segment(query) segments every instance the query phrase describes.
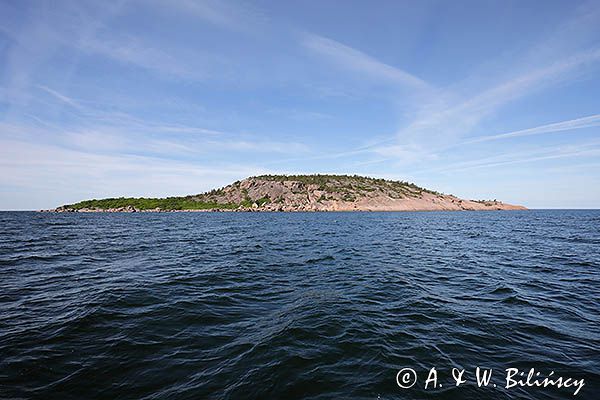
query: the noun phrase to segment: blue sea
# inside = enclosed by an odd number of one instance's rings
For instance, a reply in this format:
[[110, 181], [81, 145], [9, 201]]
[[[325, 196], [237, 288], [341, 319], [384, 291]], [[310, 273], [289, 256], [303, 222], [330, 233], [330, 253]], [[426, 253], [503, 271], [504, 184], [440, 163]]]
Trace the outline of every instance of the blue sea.
[[[0, 399], [554, 399], [600, 399], [600, 210], [535, 210], [484, 212], [324, 213], [129, 213], [72, 214], [17, 212], [0, 212]], [[562, 377], [585, 383], [575, 397], [575, 387], [516, 385], [506, 389], [506, 369], [518, 369], [514, 379], [524, 379], [534, 367], [534, 377]], [[476, 368], [492, 370], [489, 385], [477, 385]], [[453, 371], [462, 371], [465, 382], [457, 386]]]

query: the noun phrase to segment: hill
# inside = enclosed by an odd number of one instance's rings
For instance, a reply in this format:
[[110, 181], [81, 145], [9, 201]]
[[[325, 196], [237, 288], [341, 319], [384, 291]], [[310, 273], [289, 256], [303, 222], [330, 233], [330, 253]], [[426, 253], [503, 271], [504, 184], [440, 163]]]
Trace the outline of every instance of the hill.
[[504, 210], [525, 209], [524, 207], [511, 205], [494, 200], [467, 200], [426, 189], [411, 183], [358, 176], [340, 175], [262, 175], [241, 180], [219, 189], [200, 194], [181, 197], [155, 198], [113, 198], [97, 200], [87, 200], [74, 204], [61, 206], [54, 210], [60, 212], [126, 211], [201, 211], [205, 210], [224, 211], [405, 211], [448, 210]]

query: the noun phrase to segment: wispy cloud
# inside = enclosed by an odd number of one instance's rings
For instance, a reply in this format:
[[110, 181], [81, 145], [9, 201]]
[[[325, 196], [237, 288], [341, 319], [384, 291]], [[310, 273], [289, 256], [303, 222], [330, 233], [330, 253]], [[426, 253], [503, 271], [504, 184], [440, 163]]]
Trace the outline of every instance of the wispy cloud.
[[47, 93], [51, 95], [55, 98], [75, 109], [81, 111], [85, 108], [81, 105], [75, 100], [65, 95], [47, 87], [48, 86], [38, 85], [37, 87]]
[[199, 193], [244, 177], [270, 172], [265, 169], [248, 164], [228, 163], [224, 162], [208, 165], [192, 161], [177, 161], [156, 157], [114, 154], [102, 154], [76, 149], [68, 149], [54, 145], [42, 143], [34, 143], [0, 138], [0, 167], [3, 172], [0, 176], [0, 186], [19, 188], [35, 188], [38, 197], [28, 195], [21, 199], [16, 192], [10, 202], [4, 202], [3, 207], [11, 209], [32, 209], [47, 208], [88, 198], [120, 196], [158, 196], [181, 195]]
[[[303, 45], [340, 66], [403, 85], [421, 89], [415, 117], [399, 129], [396, 134], [373, 141], [364, 146], [340, 152], [330, 152], [318, 158], [337, 158], [372, 153], [383, 156], [396, 163], [407, 164], [436, 158], [438, 153], [457, 146], [487, 118], [495, 114], [511, 102], [577, 77], [582, 70], [600, 60], [600, 48], [592, 47], [577, 51], [570, 51], [564, 45], [565, 39], [561, 36], [561, 45], [544, 42], [533, 46], [530, 52], [524, 55], [522, 64], [517, 59], [514, 63], [522, 67], [509, 69], [519, 72], [494, 81], [493, 76], [488, 77], [474, 76], [456, 86], [434, 90], [424, 81], [404, 71], [381, 62], [357, 50], [330, 39], [315, 35], [306, 35]], [[597, 121], [593, 116], [580, 121], [576, 120], [517, 132], [507, 132], [521, 135], [542, 133], [553, 129], [557, 131], [596, 125]], [[590, 24], [589, 13], [579, 13], [571, 20], [567, 21], [561, 31], [566, 35], [574, 30], [583, 38], [588, 30], [581, 28], [581, 24]], [[486, 88], [468, 92], [474, 83], [491, 79], [491, 84]], [[529, 53], [538, 55], [533, 58]], [[496, 139], [510, 137], [503, 136]]]
[[[92, 122], [107, 127], [120, 127], [130, 132], [163, 133], [213, 135], [224, 135], [225, 133], [218, 130], [178, 123], [157, 122], [147, 119], [143, 119], [122, 111], [105, 111], [91, 106], [82, 100], [77, 100], [55, 89], [42, 85], [36, 86], [46, 93], [50, 94], [53, 99], [57, 99], [62, 104], [68, 105], [76, 116], [80, 117], [81, 121], [87, 126]], [[48, 126], [54, 125], [35, 116], [31, 119]]]
[[529, 94], [533, 91], [558, 83], [572, 76], [573, 71], [586, 65], [600, 60], [600, 48], [592, 48], [575, 54], [564, 56], [560, 60], [541, 67], [531, 69], [522, 74], [501, 83], [473, 97], [456, 107], [450, 109], [450, 113], [477, 113], [480, 115], [484, 115], [511, 101]]
[[[435, 161], [441, 158], [438, 153], [465, 144], [504, 139], [515, 137], [586, 128], [600, 125], [600, 114], [492, 136], [478, 138], [464, 142], [457, 141], [478, 125], [481, 120], [509, 102], [551, 85], [570, 78], [577, 69], [600, 60], [600, 49], [592, 49], [572, 56], [551, 65], [532, 70], [495, 86], [461, 102], [455, 103], [434, 99], [430, 105], [425, 103], [419, 116], [395, 135], [384, 139], [374, 141], [367, 145], [347, 151], [330, 153], [316, 158], [321, 159], [332, 159], [372, 153], [386, 158], [378, 158], [374, 163], [394, 162], [398, 166], [406, 166], [410, 164]], [[553, 155], [533, 156], [493, 164], [480, 159], [476, 166], [463, 167], [459, 170], [506, 164], [520, 163], [597, 154], [595, 151], [582, 150], [582, 151], [562, 151]], [[456, 95], [447, 93], [441, 97], [450, 98]], [[445, 166], [440, 171], [446, 170]]]
[[450, 164], [431, 169], [417, 171], [418, 174], [436, 172], [462, 172], [476, 169], [497, 167], [515, 164], [531, 163], [540, 161], [570, 158], [596, 157], [600, 155], [600, 141], [592, 141], [586, 143], [569, 145], [553, 146], [549, 146], [541, 148], [536, 148], [524, 151], [507, 153], [471, 160]]
[[[253, 27], [263, 18], [260, 13], [246, 4], [227, 1], [205, 0], [180, 0], [176, 1], [154, 0], [153, 3], [161, 8], [165, 12], [171, 12], [175, 11], [186, 16], [197, 18], [216, 26], [235, 31], [251, 31]], [[140, 1], [141, 5], [146, 5], [149, 1]]]
[[59, 105], [67, 105], [70, 112], [70, 124], [65, 121], [59, 126], [37, 116], [29, 117], [37, 124], [17, 123], [0, 123], [0, 137], [17, 137], [23, 140], [35, 141], [40, 137], [48, 136], [48, 128], [52, 131], [53, 141], [67, 148], [102, 154], [112, 153], [119, 154], [150, 154], [175, 159], [179, 157], [207, 156], [219, 152], [225, 152], [230, 159], [233, 154], [305, 154], [309, 152], [308, 146], [300, 142], [275, 140], [264, 135], [257, 135], [246, 133], [241, 134], [201, 127], [189, 124], [144, 119], [123, 111], [105, 111], [102, 107], [98, 108], [83, 100], [76, 100], [68, 95], [43, 85], [38, 85], [39, 89]]
[[365, 74], [373, 78], [421, 90], [430, 90], [431, 88], [426, 82], [412, 74], [401, 69], [384, 63], [360, 51], [331, 39], [317, 35], [311, 34], [306, 34], [303, 39], [302, 44], [308, 49], [324, 57], [328, 60], [343, 68], [352, 70], [359, 73]]
[[503, 166], [514, 164], [518, 164], [557, 159], [577, 157], [595, 157], [600, 156], [600, 148], [596, 148], [594, 149], [561, 150], [551, 154], [509, 160], [496, 162], [488, 162], [485, 159], [479, 160], [480, 162], [470, 166], [455, 168], [451, 166], [443, 168], [445, 172], [450, 172], [466, 171], [469, 170], [483, 168], [487, 168]]
[[565, 131], [574, 130], [598, 126], [600, 126], [600, 114], [595, 114], [595, 115], [548, 124], [526, 129], [518, 130], [494, 135], [478, 137], [464, 142], [464, 144], [478, 143], [483, 142], [513, 138], [518, 137]]
[[[214, 25], [232, 28], [251, 25], [243, 12], [237, 13], [245, 7], [213, 1], [197, 1], [186, 0], [173, 2], [161, 1], [147, 1], [139, 2], [135, 1], [114, 2], [100, 7], [93, 2], [77, 2], [70, 4], [67, 11], [54, 14], [49, 13], [49, 6], [39, 3], [32, 6], [29, 24], [25, 29], [16, 24], [3, 25], [1, 30], [13, 40], [13, 46], [9, 49], [7, 60], [12, 84], [16, 91], [27, 85], [30, 75], [61, 49], [74, 49], [86, 55], [99, 57], [150, 71], [163, 78], [202, 81], [228, 72], [228, 63], [216, 54], [196, 47], [191, 49], [161, 32], [161, 19], [166, 12], [174, 12], [195, 18], [199, 18], [204, 22]], [[126, 18], [137, 11], [141, 9], [155, 19], [156, 27], [152, 35], [144, 34], [132, 29], [115, 29], [111, 22], [117, 16]]]
[[[162, 40], [162, 35], [158, 35], [154, 40], [150, 41], [140, 35], [128, 34], [130, 35], [116, 34], [107, 28], [99, 29], [92, 35], [86, 35], [77, 40], [69, 40], [65, 42], [73, 45], [85, 52], [106, 57], [121, 63], [128, 64], [154, 72], [164, 77], [200, 81], [228, 74], [230, 65], [226, 60], [212, 52], [208, 52], [196, 46], [191, 49], [180, 45], [176, 42]], [[187, 17], [196, 18], [215, 26], [235, 31], [251, 31], [253, 26], [257, 25], [259, 20], [258, 14], [246, 5], [222, 1], [204, 0], [187, 0], [171, 1], [156, 0], [152, 1], [141, 1], [136, 5], [151, 10], [157, 18], [166, 13], [176, 13], [180, 17]]]
[[[242, 155], [262, 155], [275, 154], [292, 155], [305, 154], [309, 153], [309, 147], [302, 143], [296, 142], [274, 140], [267, 138], [245, 135], [241, 136], [228, 134], [223, 136], [189, 135], [164, 136], [163, 131], [154, 133], [122, 125], [92, 125], [69, 128], [52, 128], [52, 142], [58, 147], [101, 155], [115, 154], [124, 155], [144, 155], [160, 157], [164, 159], [171, 159], [174, 163], [181, 159], [193, 159], [199, 157], [234, 161]], [[20, 124], [12, 124], [0, 123], [0, 138], [19, 140], [32, 143], [44, 141], [44, 137], [48, 136], [48, 127], [42, 128]]]
[[[405, 164], [417, 161], [429, 159], [438, 153], [457, 146], [487, 118], [497, 113], [505, 106], [514, 101], [576, 78], [589, 67], [600, 61], [600, 49], [595, 42], [590, 43], [589, 38], [598, 32], [597, 16], [600, 15], [600, 7], [588, 2], [575, 11], [573, 16], [556, 29], [557, 34], [546, 40], [535, 44], [518, 59], [513, 61], [508, 71], [517, 71], [511, 75], [499, 74], [502, 78], [494, 79], [495, 75], [485, 76], [471, 76], [461, 83], [435, 92], [421, 100], [416, 116], [397, 131], [395, 135], [373, 142], [359, 150], [387, 156], [393, 161]], [[560, 130], [576, 129], [598, 124], [594, 115], [586, 119], [569, 121], [562, 123], [516, 132], [506, 132], [510, 134], [521, 135], [543, 133], [551, 129]], [[473, 91], [469, 89], [487, 80], [491, 81], [487, 88]], [[496, 139], [510, 137], [503, 136]]]
[[[378, 155], [388, 156], [390, 160], [400, 165], [436, 158], [439, 153], [455, 147], [487, 117], [497, 112], [502, 107], [514, 100], [524, 97], [532, 93], [575, 77], [578, 71], [588, 65], [600, 60], [600, 49], [594, 48], [569, 56], [549, 65], [535, 68], [491, 87], [461, 101], [456, 99], [457, 95], [451, 92], [440, 92], [440, 97], [424, 103], [416, 118], [403, 128], [394, 136], [374, 142], [360, 149], [361, 152], [372, 152]], [[594, 118], [590, 118], [579, 125], [598, 123]], [[561, 129], [568, 129], [569, 124], [565, 123]], [[523, 133], [536, 134], [538, 130]]]
[[[99, 55], [124, 64], [128, 64], [157, 73], [164, 77], [192, 80], [203, 80], [209, 78], [214, 70], [218, 70], [217, 65], [221, 63], [216, 56], [199, 51], [192, 53], [179, 51], [176, 53], [171, 49], [153, 44], [147, 43], [139, 38], [131, 36], [121, 37], [103, 36], [89, 37], [74, 43], [79, 49], [87, 53]], [[219, 68], [225, 68], [224, 64]]]
[[[446, 104], [436, 103], [432, 106], [425, 106], [420, 116], [397, 134], [398, 140], [410, 143], [413, 142], [424, 143], [428, 146], [444, 146], [469, 133], [484, 118], [495, 112], [501, 107], [512, 101], [531, 94], [532, 92], [562, 81], [570, 77], [579, 68], [596, 61], [600, 60], [600, 49], [592, 49], [565, 58], [550, 65], [531, 70], [506, 81], [500, 83], [461, 102]], [[451, 98], [453, 94], [449, 94], [445, 97]]]

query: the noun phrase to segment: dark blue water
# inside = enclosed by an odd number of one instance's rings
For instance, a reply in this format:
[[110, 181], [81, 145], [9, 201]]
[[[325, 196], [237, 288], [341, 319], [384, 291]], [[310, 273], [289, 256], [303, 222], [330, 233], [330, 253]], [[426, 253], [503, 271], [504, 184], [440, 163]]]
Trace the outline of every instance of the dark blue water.
[[[411, 399], [518, 399], [600, 398], [600, 211], [530, 211], [516, 212], [347, 213], [275, 213], [76, 214], [0, 213], [0, 398], [86, 399]], [[573, 388], [504, 387], [505, 369], [511, 367], [585, 380], [585, 385], [575, 398]], [[411, 389], [401, 389], [395, 380], [398, 370], [409, 367], [415, 370], [419, 381]], [[476, 387], [475, 367], [494, 368], [489, 387]], [[468, 382], [455, 388], [451, 368], [465, 369]], [[429, 371], [436, 366], [440, 387], [423, 389]]]

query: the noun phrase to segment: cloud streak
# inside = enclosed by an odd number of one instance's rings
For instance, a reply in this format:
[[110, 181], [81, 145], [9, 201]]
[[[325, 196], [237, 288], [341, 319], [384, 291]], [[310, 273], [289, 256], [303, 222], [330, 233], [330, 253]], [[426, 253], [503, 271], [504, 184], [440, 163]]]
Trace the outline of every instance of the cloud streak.
[[73, 99], [65, 95], [47, 87], [48, 86], [38, 85], [37, 87], [47, 93], [51, 95], [55, 98], [75, 109], [81, 111], [85, 110], [83, 106]]
[[25, 188], [33, 188], [41, 195], [35, 196], [26, 195], [21, 200], [15, 192], [9, 201], [2, 204], [4, 209], [36, 209], [53, 207], [66, 203], [78, 201], [87, 198], [122, 196], [159, 196], [180, 195], [199, 193], [243, 177], [270, 172], [262, 168], [247, 164], [231, 163], [223, 162], [209, 165], [192, 161], [176, 161], [158, 157], [115, 154], [100, 154], [79, 149], [68, 149], [55, 145], [0, 138], [0, 167], [3, 172], [0, 176], [0, 186], [18, 189]]
[[414, 75], [399, 68], [384, 63], [360, 51], [331, 39], [317, 35], [311, 34], [306, 34], [302, 41], [302, 45], [313, 52], [319, 54], [340, 67], [364, 74], [373, 78], [420, 90], [431, 90], [429, 84]]
[[593, 141], [587, 143], [572, 145], [553, 146], [542, 148], [536, 148], [531, 150], [497, 155], [468, 161], [445, 165], [442, 167], [418, 171], [418, 174], [436, 172], [462, 172], [475, 169], [488, 168], [517, 164], [576, 157], [596, 157], [600, 155], [600, 141]]
[[543, 125], [537, 127], [519, 130], [495, 135], [479, 137], [465, 142], [462, 144], [468, 144], [508, 139], [519, 137], [566, 131], [574, 130], [598, 126], [600, 126], [600, 114], [596, 114], [590, 116]]
[[[259, 14], [256, 10], [252, 9], [246, 4], [232, 4], [232, 2], [211, 0], [180, 0], [176, 1], [154, 0], [153, 3], [157, 5], [163, 12], [168, 11], [175, 11], [182, 15], [194, 17], [217, 27], [234, 31], [241, 31], [246, 32], [251, 31], [258, 24], [261, 19]], [[139, 2], [142, 6], [146, 5], [149, 1], [145, 0]]]
[[[446, 145], [467, 134], [485, 117], [495, 112], [509, 102], [528, 95], [532, 92], [562, 81], [568, 78], [575, 70], [588, 64], [600, 60], [600, 49], [592, 49], [566, 58], [553, 64], [532, 70], [496, 85], [464, 101], [452, 105], [441, 104], [425, 107], [420, 116], [397, 134], [398, 139], [419, 142], [424, 142], [429, 146]], [[452, 98], [453, 94], [447, 94], [445, 98]]]

